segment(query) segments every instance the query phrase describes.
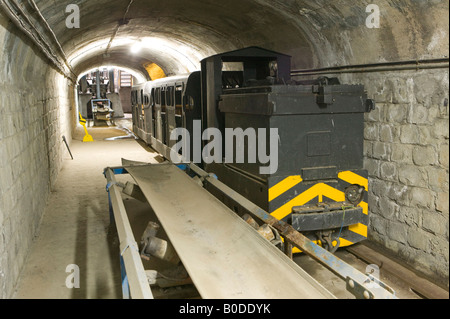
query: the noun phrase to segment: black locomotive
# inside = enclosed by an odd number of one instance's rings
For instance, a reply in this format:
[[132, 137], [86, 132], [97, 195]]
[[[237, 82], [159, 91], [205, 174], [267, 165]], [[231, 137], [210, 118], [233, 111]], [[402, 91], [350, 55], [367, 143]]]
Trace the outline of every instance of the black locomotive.
[[[277, 218], [286, 221], [311, 239], [318, 242], [331, 251], [364, 240], [367, 236], [368, 214], [368, 173], [363, 168], [364, 113], [369, 112], [375, 107], [373, 101], [367, 98], [363, 85], [341, 85], [337, 79], [324, 78], [299, 82], [292, 80], [290, 76], [291, 57], [257, 47], [252, 47], [208, 57], [201, 62], [201, 70], [187, 75], [161, 79], [134, 86], [132, 91], [133, 129], [139, 137], [168, 159], [173, 159], [173, 154], [183, 155], [182, 160], [199, 164], [208, 172], [213, 173], [223, 182]], [[230, 207], [238, 213], [240, 207]]]

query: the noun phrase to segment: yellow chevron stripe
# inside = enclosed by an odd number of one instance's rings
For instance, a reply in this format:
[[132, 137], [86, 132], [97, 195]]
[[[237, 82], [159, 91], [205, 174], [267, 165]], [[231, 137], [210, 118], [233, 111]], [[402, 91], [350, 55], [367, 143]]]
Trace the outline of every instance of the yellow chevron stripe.
[[343, 238], [340, 238], [340, 247], [346, 247], [354, 244], [354, 243], [350, 241]]
[[300, 183], [303, 181], [301, 177], [302, 176], [290, 176], [285, 179], [269, 189], [269, 202], [276, 198], [291, 188]]
[[280, 220], [292, 213], [292, 207], [301, 206], [307, 203], [316, 197], [322, 195], [327, 197], [337, 202], [341, 202], [345, 201], [345, 194], [342, 192], [326, 184], [322, 183], [318, 183], [290, 201], [276, 210], [270, 215]]
[[[292, 207], [304, 205], [316, 197], [320, 199], [325, 196], [337, 202], [341, 202], [345, 201], [345, 193], [323, 183], [320, 183], [313, 186], [278, 209], [274, 211], [271, 215], [280, 220], [292, 213]], [[300, 176], [291, 176], [272, 187], [269, 191], [269, 201], [270, 201], [279, 196], [291, 188], [303, 181]], [[339, 173], [339, 178], [351, 184], [357, 184], [363, 186], [368, 191], [368, 180], [352, 172], [351, 171]], [[350, 225], [349, 230], [364, 237], [368, 237], [368, 227], [362, 224]], [[341, 247], [353, 245], [355, 243], [340, 237]], [[362, 202], [358, 205], [363, 208], [363, 213], [367, 215], [368, 213], [368, 205], [366, 202]], [[292, 253], [301, 253], [300, 249], [294, 248]], [[317, 244], [318, 244], [318, 241], [313, 241]]]
[[368, 215], [368, 204], [365, 202], [361, 202], [358, 206], [362, 207], [363, 209], [363, 213], [366, 215]]
[[367, 238], [368, 236], [368, 228], [366, 225], [360, 224], [355, 224], [357, 225], [352, 225], [348, 227], [349, 230], [362, 236]]
[[368, 191], [368, 179], [367, 179], [356, 174], [350, 171], [346, 171], [338, 174], [338, 178], [343, 180], [351, 184], [355, 184], [359, 185], [364, 186], [366, 191]]

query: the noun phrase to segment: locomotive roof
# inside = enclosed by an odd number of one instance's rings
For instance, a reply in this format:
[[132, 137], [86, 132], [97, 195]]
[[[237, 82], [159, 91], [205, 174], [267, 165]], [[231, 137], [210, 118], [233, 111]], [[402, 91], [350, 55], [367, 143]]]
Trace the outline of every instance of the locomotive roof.
[[291, 58], [291, 56], [286, 54], [281, 53], [255, 46], [251, 46], [253, 47], [249, 47], [241, 49], [231, 51], [218, 54], [206, 58], [202, 61], [205, 61], [212, 58], [219, 57], [228, 57], [232, 58], [233, 57], [237, 58], [244, 57], [261, 57], [278, 56], [287, 58]]

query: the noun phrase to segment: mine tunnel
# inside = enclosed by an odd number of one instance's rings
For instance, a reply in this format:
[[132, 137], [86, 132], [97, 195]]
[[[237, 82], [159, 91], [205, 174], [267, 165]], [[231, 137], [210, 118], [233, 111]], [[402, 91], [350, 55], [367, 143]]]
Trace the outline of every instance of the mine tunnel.
[[[346, 138], [362, 138], [362, 168], [367, 171], [368, 185], [367, 202], [369, 213], [365, 245], [395, 259], [397, 263], [419, 278], [424, 278], [448, 295], [449, 261], [449, 121], [448, 97], [449, 83], [449, 2], [444, 0], [426, 1], [370, 1], [250, 0], [210, 1], [98, 0], [94, 1], [0, 0], [0, 298], [112, 298], [122, 298], [119, 241], [115, 236], [111, 220], [104, 168], [122, 166], [121, 159], [146, 162], [155, 156], [155, 150], [132, 133], [131, 112], [128, 108], [103, 127], [95, 127], [88, 118], [86, 132], [80, 124], [80, 116], [96, 89], [84, 91], [82, 81], [94, 81], [100, 73], [112, 83], [107, 90], [115, 95], [115, 105], [131, 103], [131, 88], [137, 84], [201, 71], [201, 62], [209, 57], [246, 48], [260, 48], [290, 57], [290, 80], [300, 82], [320, 78], [337, 79], [341, 85], [362, 85], [374, 107], [364, 115], [360, 136], [352, 135], [352, 120], [348, 120]], [[74, 266], [80, 271], [79, 288], [66, 285]], [[84, 133], [93, 135], [93, 142], [83, 142]]]

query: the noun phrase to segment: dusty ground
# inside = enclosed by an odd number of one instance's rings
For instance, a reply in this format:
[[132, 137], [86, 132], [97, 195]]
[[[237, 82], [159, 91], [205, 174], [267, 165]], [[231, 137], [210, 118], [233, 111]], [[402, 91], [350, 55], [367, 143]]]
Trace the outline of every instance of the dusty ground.
[[[110, 221], [106, 181], [103, 175], [104, 168], [111, 166], [120, 166], [122, 158], [138, 161], [151, 162], [156, 154], [143, 147], [132, 138], [109, 141], [103, 139], [110, 137], [123, 136], [128, 134], [116, 128], [89, 128], [89, 132], [94, 138], [94, 143], [83, 143], [84, 129], [78, 127], [70, 148], [75, 160], [71, 159], [68, 152], [64, 160], [64, 165], [54, 190], [50, 196], [40, 229], [20, 278], [15, 298], [39, 299], [102, 298], [121, 298], [120, 275], [118, 256], [118, 247], [112, 246], [115, 230], [110, 228]], [[74, 263], [80, 267], [81, 288], [71, 290], [66, 288], [66, 267]]]

